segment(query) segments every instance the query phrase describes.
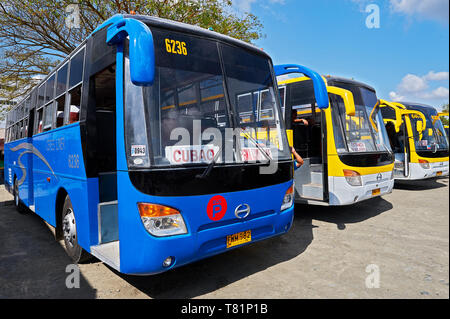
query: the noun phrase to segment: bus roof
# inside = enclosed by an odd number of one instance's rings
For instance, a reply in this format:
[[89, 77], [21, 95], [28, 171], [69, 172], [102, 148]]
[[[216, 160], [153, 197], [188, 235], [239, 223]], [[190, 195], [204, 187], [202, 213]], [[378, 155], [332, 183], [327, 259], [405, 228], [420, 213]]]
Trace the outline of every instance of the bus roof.
[[416, 110], [421, 112], [425, 114], [434, 113], [438, 111], [433, 107], [432, 106], [420, 103], [408, 102], [398, 102], [403, 105], [408, 109], [411, 110]]
[[[326, 75], [328, 76], [322, 76], [323, 78], [327, 83], [327, 85], [333, 85], [333, 82], [342, 82], [350, 84], [357, 86], [366, 88], [372, 91], [376, 92], [376, 90], [372, 87], [362, 82], [356, 81], [352, 79], [334, 76]], [[311, 80], [311, 79], [303, 75], [300, 75], [302, 76], [286, 78], [279, 82], [279, 85], [295, 83], [296, 82]], [[291, 75], [293, 74], [295, 73], [291, 73]]]
[[155, 27], [163, 28], [181, 32], [193, 35], [206, 37], [231, 44], [245, 48], [270, 58], [270, 56], [263, 50], [247, 42], [230, 37], [217, 32], [213, 31], [197, 26], [153, 16], [124, 14], [117, 14], [107, 20], [94, 30], [94, 31], [91, 35], [111, 24], [122, 19], [135, 19], [141, 21], [146, 24]]
[[376, 92], [376, 90], [372, 87], [365, 83], [357, 81], [352, 79], [334, 76], [326, 76], [327, 82], [342, 82], [350, 84], [357, 86], [366, 88], [372, 91]]
[[200, 27], [166, 19], [151, 16], [123, 14], [116, 14], [101, 24], [69, 54], [53, 69], [46, 76], [39, 80], [27, 94], [20, 98], [18, 103], [12, 107], [8, 113], [19, 107], [30, 95], [32, 91], [36, 89], [50, 77], [57, 70], [69, 60], [83, 46], [92, 35], [111, 24], [127, 18], [139, 20], [149, 25], [186, 33], [199, 36], [203, 36], [245, 48], [251, 51], [264, 56], [270, 59], [272, 58], [264, 51], [249, 43], [212, 31]]

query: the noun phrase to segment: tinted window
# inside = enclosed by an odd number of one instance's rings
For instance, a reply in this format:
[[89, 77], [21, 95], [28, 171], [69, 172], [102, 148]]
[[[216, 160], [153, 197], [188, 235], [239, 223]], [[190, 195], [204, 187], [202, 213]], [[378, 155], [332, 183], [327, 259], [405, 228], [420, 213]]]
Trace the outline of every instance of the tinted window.
[[45, 92], [45, 83], [41, 85], [38, 90], [38, 99], [37, 106], [42, 106], [45, 102], [44, 103], [45, 98], [44, 100]]
[[70, 71], [69, 86], [70, 87], [72, 87], [76, 85], [82, 81], [83, 70], [84, 66], [84, 49], [83, 49], [71, 59]]
[[55, 89], [55, 74], [54, 74], [48, 79], [47, 83], [46, 96], [47, 99], [46, 102], [50, 101], [50, 100], [54, 99]]
[[68, 64], [65, 64], [57, 73], [56, 93], [56, 96], [58, 96], [64, 93], [65, 93], [66, 89], [67, 82], [68, 68]]

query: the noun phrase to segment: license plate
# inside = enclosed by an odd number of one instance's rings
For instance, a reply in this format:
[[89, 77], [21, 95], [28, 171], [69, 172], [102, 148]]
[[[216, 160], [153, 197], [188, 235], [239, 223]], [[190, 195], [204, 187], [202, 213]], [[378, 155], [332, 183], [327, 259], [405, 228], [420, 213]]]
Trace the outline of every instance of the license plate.
[[372, 196], [375, 196], [380, 195], [381, 191], [381, 189], [375, 189], [373, 190], [372, 191]]
[[436, 176], [442, 176], [443, 172], [441, 171], [439, 172], [438, 173], [437, 171]]
[[229, 248], [240, 245], [246, 243], [251, 242], [251, 230], [246, 231], [242, 232], [239, 233], [227, 236], [227, 248]]

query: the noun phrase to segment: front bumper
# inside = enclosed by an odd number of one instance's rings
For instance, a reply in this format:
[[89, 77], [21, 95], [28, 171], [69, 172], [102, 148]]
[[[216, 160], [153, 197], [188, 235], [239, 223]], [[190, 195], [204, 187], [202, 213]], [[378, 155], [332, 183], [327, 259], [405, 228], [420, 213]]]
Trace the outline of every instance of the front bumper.
[[405, 177], [403, 172], [396, 172], [395, 177], [396, 180], [420, 180], [438, 177], [443, 176], [449, 176], [449, 161], [441, 162], [430, 163], [430, 168], [428, 169], [423, 168], [420, 163], [409, 163], [409, 175]]
[[333, 205], [337, 206], [348, 205], [363, 201], [372, 198], [385, 195], [391, 193], [394, 185], [394, 180], [392, 179], [392, 171], [382, 173], [366, 175], [362, 175], [362, 186], [351, 186], [344, 177], [329, 176], [329, 205]]

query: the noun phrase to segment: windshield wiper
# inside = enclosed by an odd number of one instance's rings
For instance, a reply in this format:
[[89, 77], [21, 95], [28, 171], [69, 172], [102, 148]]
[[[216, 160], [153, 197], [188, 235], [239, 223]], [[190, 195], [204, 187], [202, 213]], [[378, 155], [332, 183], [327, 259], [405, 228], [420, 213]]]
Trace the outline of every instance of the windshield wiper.
[[218, 159], [220, 154], [222, 153], [223, 145], [223, 143], [220, 147], [218, 152], [214, 157], [210, 164], [208, 164], [208, 167], [204, 170], [205, 171], [201, 174], [196, 175], [196, 178], [200, 179], [204, 179], [209, 176], [210, 173], [214, 167]]
[[270, 164], [272, 160], [272, 159], [265, 150], [261, 147], [256, 139], [255, 139], [250, 135], [241, 127], [240, 128], [240, 129], [245, 135], [248, 139], [252, 141], [252, 142], [263, 154], [269, 162]]
[[[224, 144], [222, 144], [219, 149], [218, 153], [216, 154], [214, 158], [202, 174], [200, 174], [196, 175], [196, 178], [200, 179], [204, 179], [209, 176], [209, 175], [216, 164], [220, 154], [222, 153], [223, 145]], [[251, 140], [254, 145], [259, 149], [269, 162], [270, 163], [273, 159], [267, 153], [258, 143], [254, 138], [247, 133], [244, 129], [240, 128], [240, 129], [245, 135], [249, 140]]]

